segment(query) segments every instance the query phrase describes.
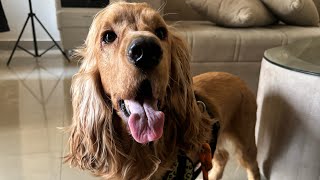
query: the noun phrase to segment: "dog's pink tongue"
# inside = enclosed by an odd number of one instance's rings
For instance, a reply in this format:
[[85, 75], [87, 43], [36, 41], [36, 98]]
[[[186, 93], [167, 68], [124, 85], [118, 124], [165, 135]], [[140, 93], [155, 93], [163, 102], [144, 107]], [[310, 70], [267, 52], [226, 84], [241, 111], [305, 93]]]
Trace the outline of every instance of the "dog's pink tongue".
[[139, 143], [145, 144], [146, 143], [157, 140], [158, 139], [162, 136], [164, 123], [164, 113], [160, 111], [158, 111], [157, 106], [157, 101], [145, 100], [142, 105], [138, 102], [133, 100], [126, 100], [125, 102], [130, 110], [131, 114], [128, 121], [129, 128], [132, 135], [135, 140]]

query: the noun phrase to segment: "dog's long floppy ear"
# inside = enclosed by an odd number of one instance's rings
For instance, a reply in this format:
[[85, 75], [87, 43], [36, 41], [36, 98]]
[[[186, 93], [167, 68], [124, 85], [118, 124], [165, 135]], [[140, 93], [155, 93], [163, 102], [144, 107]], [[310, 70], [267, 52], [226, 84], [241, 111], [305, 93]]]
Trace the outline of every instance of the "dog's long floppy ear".
[[203, 128], [203, 124], [199, 123], [201, 118], [201, 114], [196, 104], [194, 92], [192, 86], [192, 78], [190, 66], [191, 57], [190, 50], [185, 40], [178, 35], [174, 29], [169, 29], [171, 42], [171, 70], [170, 75], [171, 79], [168, 90], [170, 94], [168, 98], [169, 103], [173, 112], [178, 112], [178, 115], [173, 115], [177, 118], [178, 123], [177, 127], [178, 131], [181, 130], [181, 132], [177, 132], [177, 142], [181, 146], [186, 149], [191, 149], [198, 148], [204, 142], [205, 136], [204, 134], [198, 131]]
[[104, 95], [101, 83], [99, 72], [97, 66], [98, 55], [97, 51], [100, 47], [96, 28], [94, 22], [90, 30], [85, 44], [83, 48], [79, 50], [80, 56], [82, 56], [82, 64], [78, 73], [73, 76], [71, 89], [73, 112], [73, 121], [70, 127], [69, 149], [69, 153], [65, 156], [65, 160], [71, 163], [72, 166], [79, 167], [83, 169], [87, 169], [98, 175], [109, 173], [112, 177], [112, 172], [116, 172], [116, 170], [112, 169], [114, 164], [120, 158], [116, 157], [119, 153], [115, 152], [111, 153], [111, 149], [114, 149], [115, 144], [113, 136], [114, 132], [112, 118], [112, 114], [113, 108], [106, 95]]

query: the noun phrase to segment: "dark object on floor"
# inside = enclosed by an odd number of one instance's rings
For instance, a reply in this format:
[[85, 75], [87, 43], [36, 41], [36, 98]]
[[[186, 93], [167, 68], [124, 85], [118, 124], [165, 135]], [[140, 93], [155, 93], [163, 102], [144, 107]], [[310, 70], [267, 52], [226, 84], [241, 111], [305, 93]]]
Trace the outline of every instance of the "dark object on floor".
[[2, 5], [0, 0], [0, 32], [3, 32], [10, 31], [7, 21]]

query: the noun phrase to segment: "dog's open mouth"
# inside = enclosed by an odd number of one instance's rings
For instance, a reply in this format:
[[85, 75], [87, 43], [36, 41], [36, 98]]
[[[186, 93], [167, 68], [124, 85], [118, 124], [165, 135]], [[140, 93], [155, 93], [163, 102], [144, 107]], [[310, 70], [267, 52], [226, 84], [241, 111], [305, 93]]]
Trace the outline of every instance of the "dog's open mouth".
[[164, 113], [158, 110], [158, 100], [152, 96], [152, 89], [149, 81], [145, 79], [141, 84], [136, 98], [132, 99], [128, 99], [120, 100], [119, 103], [121, 110], [126, 117], [128, 117], [128, 126], [133, 138], [139, 143], [145, 144], [146, 143], [157, 140], [162, 136], [164, 123]]

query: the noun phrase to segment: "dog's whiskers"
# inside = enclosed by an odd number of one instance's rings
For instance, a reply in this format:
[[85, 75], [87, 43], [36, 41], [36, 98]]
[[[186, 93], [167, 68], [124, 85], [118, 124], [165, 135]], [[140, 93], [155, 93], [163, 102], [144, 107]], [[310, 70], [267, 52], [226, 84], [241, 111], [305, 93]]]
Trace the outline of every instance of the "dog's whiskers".
[[161, 13], [160, 12], [163, 10], [164, 10], [164, 9], [167, 4], [167, 0], [166, 1], [162, 3], [160, 7], [158, 8], [157, 12]]
[[165, 16], [174, 15], [178, 15], [178, 13], [166, 13], [162, 15], [163, 19]]
[[180, 24], [180, 23], [184, 21], [176, 21], [172, 24], [170, 24], [170, 27], [174, 29], [176, 29], [176, 26]]

